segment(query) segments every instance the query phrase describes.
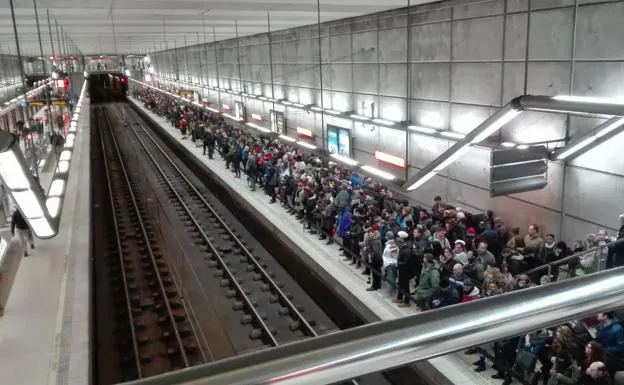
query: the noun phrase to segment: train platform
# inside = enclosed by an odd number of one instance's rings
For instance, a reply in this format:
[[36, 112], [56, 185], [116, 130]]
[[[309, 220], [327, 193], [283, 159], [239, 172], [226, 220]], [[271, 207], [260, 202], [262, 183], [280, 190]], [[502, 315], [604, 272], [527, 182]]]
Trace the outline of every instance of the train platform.
[[[367, 292], [366, 277], [339, 257], [338, 245], [329, 245], [308, 233], [296, 219], [270, 203], [262, 191], [251, 192], [244, 179], [236, 179], [232, 173], [224, 167], [223, 161], [217, 155], [213, 161], [202, 155], [202, 147], [196, 147], [190, 140], [182, 140], [180, 132], [165, 119], [148, 110], [136, 99], [129, 97], [130, 102], [143, 111], [174, 139], [178, 141], [192, 154], [199, 159], [217, 176], [226, 184], [236, 191], [271, 223], [300, 248], [313, 260], [357, 298], [382, 321], [405, 316], [419, 311], [416, 307], [400, 308], [391, 302], [393, 298], [381, 291]], [[501, 380], [494, 380], [489, 377], [496, 372], [490, 369], [480, 373], [474, 372], [471, 364], [478, 356], [457, 353], [428, 360], [429, 366], [420, 366], [421, 372], [427, 369], [426, 378], [440, 384], [481, 385], [488, 384], [499, 385]]]
[[[4, 279], [0, 286], [0, 300], [4, 306], [4, 315], [0, 319], [0, 376], [2, 384], [21, 385], [45, 384], [50, 385], [83, 385], [89, 383], [90, 352], [89, 339], [90, 296], [89, 287], [90, 176], [89, 135], [89, 101], [85, 98], [83, 110], [78, 123], [76, 142], [61, 219], [59, 236], [48, 240], [35, 240], [35, 249], [29, 250], [30, 256], [25, 258], [16, 243], [9, 242], [0, 267]], [[42, 187], [47, 191], [50, 185], [55, 168], [56, 158], [51, 156], [47, 164], [40, 165], [40, 178]], [[11, 237], [7, 228], [0, 235], [5, 242]]]

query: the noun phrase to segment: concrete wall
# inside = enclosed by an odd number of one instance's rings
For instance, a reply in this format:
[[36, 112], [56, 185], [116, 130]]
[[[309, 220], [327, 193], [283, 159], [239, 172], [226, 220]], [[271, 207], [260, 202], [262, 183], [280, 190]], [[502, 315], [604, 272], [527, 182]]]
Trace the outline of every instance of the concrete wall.
[[[461, 132], [468, 132], [512, 98], [521, 94], [567, 94], [611, 97], [624, 95], [624, 1], [598, 2], [591, 0], [501, 0], [479, 2], [447, 1], [321, 24], [320, 48], [317, 26], [310, 26], [235, 39], [152, 54], [156, 74], [273, 97], [368, 115]], [[565, 233], [564, 238], [570, 242], [602, 227], [618, 228], [617, 214], [624, 212], [624, 203], [618, 198], [624, 195], [624, 159], [616, 154], [624, 139], [623, 134], [568, 164], [550, 163], [549, 184], [545, 190], [491, 199], [488, 192], [489, 149], [476, 148], [411, 195], [415, 200], [429, 204], [435, 195], [441, 195], [451, 203], [475, 210], [491, 208], [514, 224], [524, 227], [534, 222], [542, 225], [546, 232]], [[402, 178], [416, 172], [453, 143], [399, 130], [376, 127], [277, 105], [276, 110], [285, 111], [289, 129], [301, 126], [314, 131], [318, 145], [323, 145], [324, 123], [345, 127], [353, 133], [354, 157], [361, 162], [384, 168], [371, 156], [376, 149], [409, 159], [409, 170], [386, 169]], [[570, 137], [591, 129], [600, 120], [542, 113], [527, 113], [501, 131], [493, 140], [523, 143], [549, 142], [550, 148]], [[261, 113], [267, 120], [273, 104], [255, 100], [244, 100], [249, 112]], [[221, 92], [222, 103], [231, 103], [233, 96]], [[212, 101], [217, 101], [217, 94], [205, 92]]]

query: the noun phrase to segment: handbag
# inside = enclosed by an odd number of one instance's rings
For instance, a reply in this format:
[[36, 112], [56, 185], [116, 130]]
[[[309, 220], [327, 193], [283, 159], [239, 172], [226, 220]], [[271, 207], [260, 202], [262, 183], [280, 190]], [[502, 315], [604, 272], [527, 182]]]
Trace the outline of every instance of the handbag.
[[526, 349], [521, 349], [523, 350], [518, 351], [516, 358], [515, 365], [518, 369], [521, 369], [531, 371], [534, 369], [538, 359], [537, 355]]

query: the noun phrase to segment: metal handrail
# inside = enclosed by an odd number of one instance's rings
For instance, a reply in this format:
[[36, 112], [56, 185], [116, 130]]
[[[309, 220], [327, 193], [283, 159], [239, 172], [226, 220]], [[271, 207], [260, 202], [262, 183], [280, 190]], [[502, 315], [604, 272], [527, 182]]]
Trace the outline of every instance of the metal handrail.
[[624, 243], [624, 237], [615, 241], [584, 251], [582, 251], [567, 257], [551, 262], [542, 265], [527, 271], [521, 274], [529, 274], [547, 269], [550, 267], [557, 266], [571, 261], [581, 256], [596, 252], [604, 248], [609, 248], [619, 244]]
[[201, 385], [249, 385], [253, 384], [310, 385], [328, 384], [450, 353], [486, 343], [500, 340], [542, 328], [549, 327], [597, 313], [620, 308], [624, 300], [624, 267], [568, 280], [500, 295], [419, 314], [364, 326], [272, 349], [268, 351], [240, 356], [235, 358], [129, 383], [133, 385], [161, 385], [170, 384]]

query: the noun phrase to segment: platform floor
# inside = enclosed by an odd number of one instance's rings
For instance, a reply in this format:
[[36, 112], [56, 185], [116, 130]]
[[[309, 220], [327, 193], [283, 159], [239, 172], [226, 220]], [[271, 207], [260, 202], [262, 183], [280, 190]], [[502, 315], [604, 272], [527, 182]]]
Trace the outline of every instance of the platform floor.
[[[88, 101], [79, 121], [74, 153], [68, 182], [65, 202], [62, 212], [59, 236], [49, 240], [35, 240], [36, 247], [27, 258], [16, 258], [19, 267], [14, 278], [3, 316], [0, 320], [0, 383], [15, 385], [55, 385], [78, 384], [85, 385], [89, 383], [89, 197], [89, 173], [90, 165], [88, 132], [89, 126]], [[41, 184], [46, 191], [49, 187], [55, 167], [46, 166], [40, 174]]]
[[[213, 172], [234, 189], [260, 212], [271, 223], [287, 236], [348, 290], [359, 299], [382, 320], [387, 320], [413, 314], [419, 311], [416, 307], [406, 308], [400, 308], [391, 302], [392, 298], [382, 291], [370, 292], [366, 291], [366, 277], [346, 262], [342, 261], [337, 245], [328, 245], [303, 229], [303, 225], [293, 216], [288, 215], [284, 210], [275, 204], [270, 204], [268, 199], [260, 189], [254, 192], [248, 188], [245, 178], [235, 179], [233, 173], [225, 168], [224, 162], [217, 154], [213, 160], [209, 160], [207, 156], [202, 156], [202, 147], [197, 147], [189, 140], [182, 140], [180, 132], [167, 121], [143, 107], [140, 101], [130, 97], [131, 102], [144, 111], [168, 133], [185, 146], [187, 150], [198, 158]], [[428, 361], [453, 384], [464, 385], [483, 385], [487, 384], [498, 385], [502, 382], [489, 377], [496, 372], [489, 368], [483, 373], [474, 373], [472, 363], [479, 358], [475, 355], [466, 355], [462, 353], [458, 353], [436, 358]]]

